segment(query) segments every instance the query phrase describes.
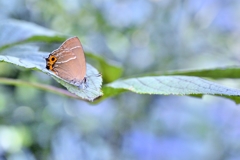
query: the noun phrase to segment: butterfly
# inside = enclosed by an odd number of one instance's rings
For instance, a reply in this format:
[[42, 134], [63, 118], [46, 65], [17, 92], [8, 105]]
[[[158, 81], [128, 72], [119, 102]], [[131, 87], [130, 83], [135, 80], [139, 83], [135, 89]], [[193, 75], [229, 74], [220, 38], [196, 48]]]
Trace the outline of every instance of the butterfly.
[[84, 89], [88, 86], [87, 82], [86, 69], [86, 64], [85, 57], [82, 45], [78, 37], [73, 37], [68, 39], [59, 47], [59, 48], [51, 52], [47, 59], [46, 60], [46, 69], [47, 69], [55, 73], [55, 74], [69, 83], [79, 87], [80, 88]]
[[[85, 99], [92, 101], [97, 98], [101, 96], [102, 96], [101, 86], [102, 84], [102, 78], [101, 76], [95, 68], [88, 64], [86, 64], [84, 52], [80, 41], [77, 37], [73, 37], [68, 39], [59, 47], [59, 48], [51, 52], [47, 58], [45, 58], [46, 62], [46, 69], [50, 70], [51, 71], [56, 75], [66, 82], [64, 86], [71, 92]], [[74, 86], [69, 86], [68, 83], [69, 83]], [[60, 82], [59, 80], [54, 77], [54, 78]]]

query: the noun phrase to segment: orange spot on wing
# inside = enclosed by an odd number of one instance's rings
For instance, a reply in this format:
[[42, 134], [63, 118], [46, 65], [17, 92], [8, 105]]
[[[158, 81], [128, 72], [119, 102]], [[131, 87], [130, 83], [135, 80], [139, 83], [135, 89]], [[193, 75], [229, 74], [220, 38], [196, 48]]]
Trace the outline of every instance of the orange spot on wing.
[[57, 58], [53, 55], [50, 54], [48, 58], [46, 58], [46, 68], [49, 70], [53, 71], [53, 68], [55, 67], [53, 67], [55, 63], [57, 60]]

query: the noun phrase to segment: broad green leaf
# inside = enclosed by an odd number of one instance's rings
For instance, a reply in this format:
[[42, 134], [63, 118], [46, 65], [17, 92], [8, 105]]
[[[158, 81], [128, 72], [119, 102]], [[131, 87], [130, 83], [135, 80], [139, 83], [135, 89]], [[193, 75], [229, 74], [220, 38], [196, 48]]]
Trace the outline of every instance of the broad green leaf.
[[[227, 97], [236, 96], [240, 97], [240, 90], [236, 89], [229, 88], [221, 85], [201, 78], [189, 76], [151, 76], [153, 77], [148, 77], [132, 78], [123, 80], [119, 80], [114, 82], [107, 85], [105, 86], [111, 88], [116, 89], [121, 93], [123, 89], [126, 90], [141, 94], [145, 94], [168, 95], [219, 95]], [[235, 100], [235, 102], [239, 102], [239, 97], [238, 100]], [[236, 98], [232, 98], [232, 99], [236, 99]]]
[[228, 78], [240, 78], [240, 66], [225, 66], [227, 67], [216, 68], [193, 70], [176, 70], [172, 71], [160, 72], [150, 73], [146, 75], [148, 76], [152, 75], [150, 76], [168, 75], [184, 75], [189, 76], [206, 77], [215, 79]]
[[85, 89], [81, 89], [67, 82], [45, 68], [46, 63], [44, 57], [47, 57], [49, 53], [41, 52], [38, 51], [38, 47], [30, 46], [24, 45], [26, 46], [21, 45], [23, 46], [17, 46], [6, 49], [1, 52], [0, 61], [2, 61], [14, 64], [25, 68], [29, 68], [39, 70], [53, 77], [53, 78], [64, 86], [71, 92], [77, 95], [83, 99], [91, 101], [98, 97], [102, 95], [101, 88], [102, 80], [101, 76], [95, 76], [98, 75], [98, 71], [93, 67], [91, 65], [87, 64], [87, 77], [88, 87]]

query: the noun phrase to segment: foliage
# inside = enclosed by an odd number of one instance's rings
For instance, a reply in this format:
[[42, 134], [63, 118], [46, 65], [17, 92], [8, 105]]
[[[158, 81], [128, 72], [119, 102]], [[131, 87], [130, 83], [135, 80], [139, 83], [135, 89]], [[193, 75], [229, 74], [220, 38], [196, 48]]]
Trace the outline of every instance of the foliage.
[[[194, 70], [190, 72], [177, 71], [165, 73], [166, 76], [162, 76], [155, 74], [155, 76], [150, 76], [146, 72], [144, 77], [135, 77], [128, 79], [113, 81], [120, 76], [121, 72], [120, 68], [109, 63], [105, 60], [96, 55], [88, 52], [87, 57], [93, 59], [101, 66], [99, 69], [108, 82], [114, 81], [109, 84], [105, 82], [104, 88], [111, 88], [111, 92], [119, 94], [124, 90], [144, 94], [181, 95], [191, 95], [195, 94], [200, 95], [209, 94], [223, 96], [227, 96], [239, 104], [240, 100], [234, 96], [240, 96], [240, 90], [233, 89], [222, 86], [212, 82], [195, 77], [185, 75], [199, 75], [202, 77], [216, 78], [216, 73], [220, 69], [209, 69], [207, 73], [200, 70]], [[11, 32], [12, 34], [11, 39], [5, 38], [6, 42], [2, 42], [0, 50], [2, 55], [0, 59], [2, 61], [14, 64], [19, 66], [44, 72], [50, 75], [73, 93], [84, 99], [92, 100], [102, 95], [100, 90], [93, 94], [87, 89], [83, 91], [63, 80], [50, 71], [45, 68], [45, 62], [42, 57], [47, 57], [47, 53], [41, 52], [35, 47], [30, 44], [25, 44], [28, 42], [37, 42], [41, 41], [45, 42], [49, 42], [57, 36], [61, 41], [64, 37], [54, 32], [30, 23], [13, 20], [7, 20], [0, 23], [0, 31], [4, 33]], [[229, 72], [233, 67], [226, 68], [221, 70], [221, 77], [217, 78], [228, 78]], [[90, 76], [92, 84], [89, 83], [90, 87], [99, 83], [97, 77]], [[98, 72], [88, 64], [88, 75], [95, 74]], [[113, 95], [109, 91], [102, 99]], [[232, 75], [230, 71], [230, 76], [233, 75], [235, 79], [240, 77], [236, 74]], [[22, 37], [18, 36], [20, 32], [24, 36]], [[240, 68], [234, 68], [239, 72]], [[2, 83], [7, 82], [4, 78]], [[174, 75], [180, 75], [178, 76], [172, 76]], [[52, 91], [50, 87], [49, 91]], [[20, 44], [22, 45], [15, 45]], [[179, 76], [184, 75], [186, 76]]]
[[[240, 5], [238, 1], [215, 0], [211, 1], [202, 0], [190, 1], [152, 1], [136, 0], [120, 1], [116, 0], [108, 1], [84, 0], [59, 1], [51, 0], [0, 0], [0, 159], [69, 159], [73, 160], [86, 159], [136, 159], [140, 160], [151, 159], [209, 159], [240, 159], [240, 146], [238, 142], [240, 121], [239, 98], [239, 83], [239, 36], [238, 12]], [[86, 90], [71, 90], [71, 85], [45, 69], [45, 58], [64, 41], [71, 36], [78, 36], [83, 45], [88, 66], [92, 66], [87, 72], [100, 72], [103, 79], [92, 79], [92, 84], [99, 83], [103, 80], [102, 90], [103, 96], [89, 104], [89, 96], [85, 97]], [[101, 94], [101, 90], [96, 90], [97, 94]]]

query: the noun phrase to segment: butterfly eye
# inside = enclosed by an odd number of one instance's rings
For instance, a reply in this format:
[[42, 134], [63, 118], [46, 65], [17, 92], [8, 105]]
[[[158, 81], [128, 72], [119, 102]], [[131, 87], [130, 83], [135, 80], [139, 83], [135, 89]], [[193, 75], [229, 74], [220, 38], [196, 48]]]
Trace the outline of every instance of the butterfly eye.
[[54, 61], [55, 61], [55, 57], [52, 57], [51, 60]]

